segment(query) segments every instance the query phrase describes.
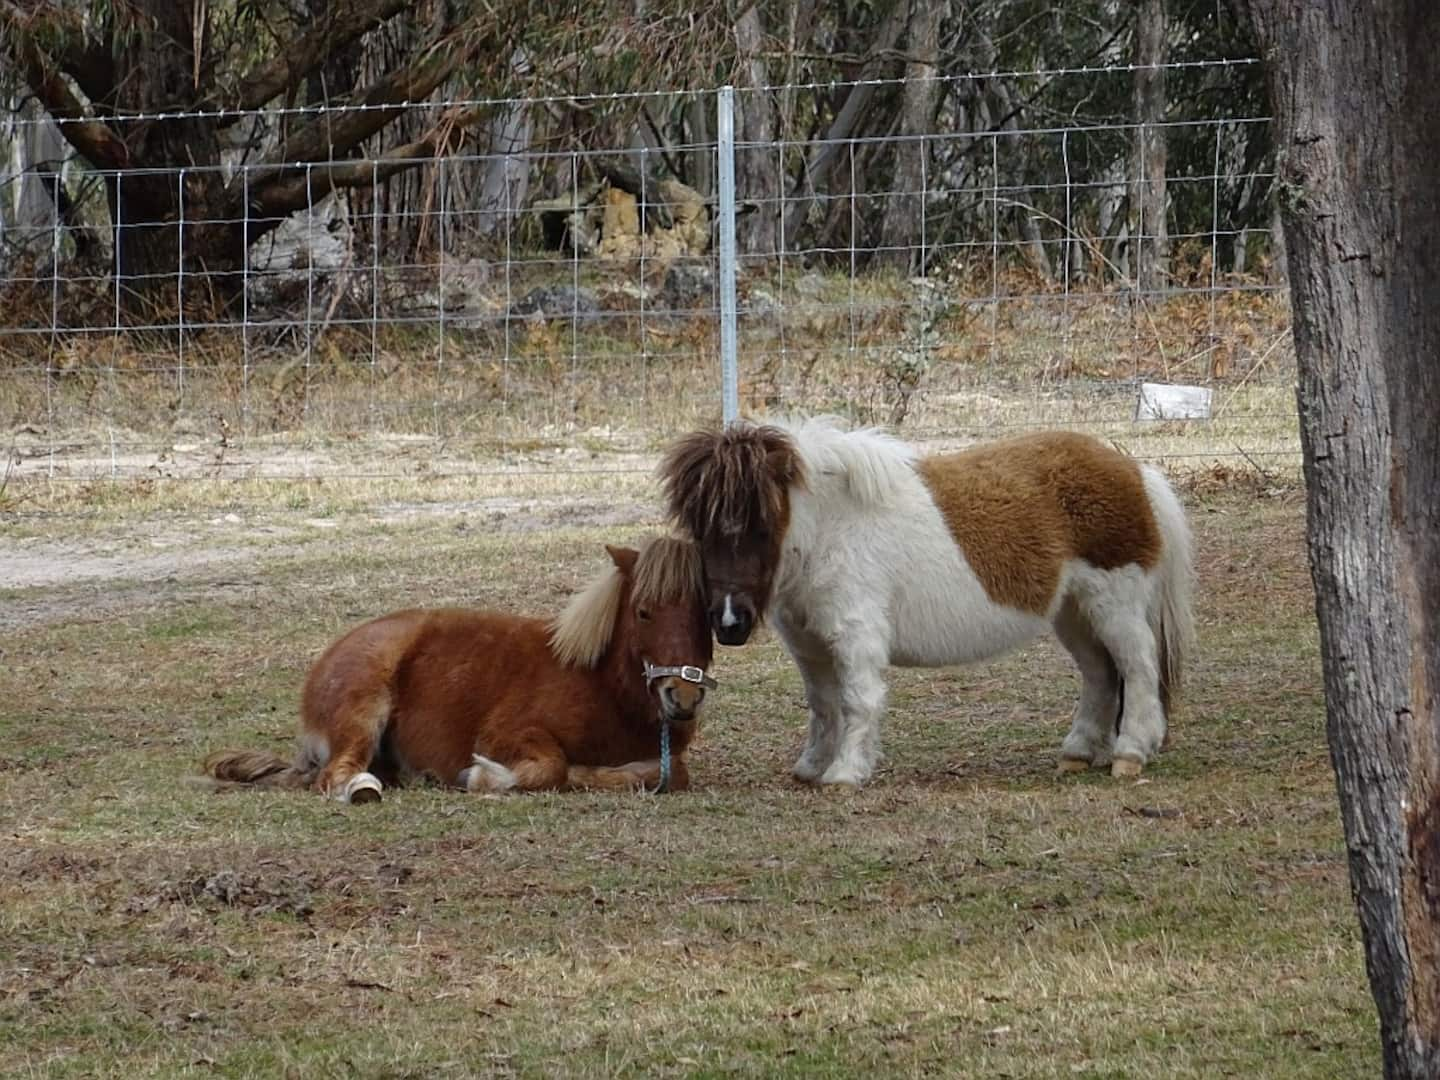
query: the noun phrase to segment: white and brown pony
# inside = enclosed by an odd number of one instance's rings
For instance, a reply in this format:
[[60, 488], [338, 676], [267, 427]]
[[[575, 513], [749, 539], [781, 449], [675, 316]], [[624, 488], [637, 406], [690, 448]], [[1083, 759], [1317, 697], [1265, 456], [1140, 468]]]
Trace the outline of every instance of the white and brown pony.
[[293, 762], [267, 751], [228, 751], [210, 755], [201, 768], [218, 786], [312, 787], [347, 802], [379, 802], [383, 786], [421, 775], [471, 791], [660, 787], [676, 790], [689, 786], [685, 756], [707, 688], [716, 685], [707, 672], [713, 653], [699, 553], [692, 541], [663, 537], [650, 540], [638, 550], [608, 547], [612, 564], [552, 620], [462, 609], [421, 609], [396, 612], [360, 625], [333, 643], [310, 669], [302, 695], [300, 749]]
[[869, 778], [877, 762], [886, 665], [938, 666], [992, 657], [1051, 629], [1079, 666], [1084, 686], [1060, 755], [1062, 773], [1108, 764], [1116, 777], [1136, 776], [1162, 745], [1192, 630], [1190, 534], [1181, 505], [1162, 474], [1084, 435], [1066, 432], [1034, 433], [954, 453], [924, 457], [890, 435], [871, 429], [848, 431], [829, 418], [764, 424], [745, 422], [683, 436], [668, 448], [659, 469], [670, 513], [700, 544], [708, 583], [710, 624], [721, 644], [741, 645], [766, 613], [803, 675], [810, 712], [809, 737], [793, 772], [802, 782], [859, 785]]

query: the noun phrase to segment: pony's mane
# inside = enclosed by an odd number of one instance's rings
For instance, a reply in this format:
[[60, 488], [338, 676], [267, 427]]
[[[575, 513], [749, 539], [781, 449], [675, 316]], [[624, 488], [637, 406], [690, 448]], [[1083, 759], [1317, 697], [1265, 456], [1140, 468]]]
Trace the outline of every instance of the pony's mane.
[[625, 579], [620, 569], [612, 564], [571, 599], [549, 626], [549, 642], [552, 653], [564, 666], [593, 668], [602, 657], [613, 635]]
[[[565, 666], [593, 667], [601, 660], [613, 637], [626, 581], [625, 573], [617, 566], [612, 565], [574, 596], [549, 626], [549, 641], [552, 654]], [[636, 603], [650, 605], [671, 605], [702, 597], [704, 586], [703, 569], [698, 547], [693, 541], [671, 536], [648, 537], [641, 542], [633, 573], [632, 597]]]
[[779, 426], [739, 421], [725, 428], [700, 430], [677, 439], [667, 450], [657, 471], [671, 515], [695, 538], [715, 532], [734, 538], [760, 531], [775, 532], [783, 526], [788, 508], [788, 487], [806, 485], [806, 466], [789, 432]]
[[636, 603], [646, 605], [672, 605], [703, 596], [704, 588], [703, 567], [698, 546], [691, 540], [673, 536], [658, 536], [646, 540], [641, 546], [634, 573], [633, 596]]
[[789, 433], [813, 476], [841, 478], [850, 496], [863, 505], [885, 505], [912, 475], [917, 454], [910, 446], [883, 430], [871, 427], [850, 430], [843, 419], [831, 415], [798, 419], [776, 421], [774, 425]]

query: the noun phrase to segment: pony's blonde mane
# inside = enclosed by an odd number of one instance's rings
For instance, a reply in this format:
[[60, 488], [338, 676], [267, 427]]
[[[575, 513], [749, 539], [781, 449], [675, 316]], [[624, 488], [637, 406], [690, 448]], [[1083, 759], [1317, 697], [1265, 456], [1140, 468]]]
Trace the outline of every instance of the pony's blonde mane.
[[[626, 578], [620, 567], [611, 566], [573, 597], [549, 626], [549, 643], [553, 655], [565, 666], [593, 667], [600, 661], [613, 638]], [[693, 598], [696, 603], [702, 603], [704, 585], [703, 568], [698, 547], [693, 541], [672, 536], [656, 536], [641, 541], [633, 572], [633, 599], [636, 604], [670, 606]]]
[[613, 635], [625, 579], [619, 567], [611, 566], [572, 598], [563, 610], [550, 624], [549, 644], [553, 654], [564, 666], [594, 667], [602, 657]]
[[641, 546], [634, 574], [634, 600], [639, 605], [667, 605], [681, 603], [692, 597], [701, 597], [704, 589], [703, 567], [698, 546], [693, 541], [672, 536], [660, 536], [647, 539]]

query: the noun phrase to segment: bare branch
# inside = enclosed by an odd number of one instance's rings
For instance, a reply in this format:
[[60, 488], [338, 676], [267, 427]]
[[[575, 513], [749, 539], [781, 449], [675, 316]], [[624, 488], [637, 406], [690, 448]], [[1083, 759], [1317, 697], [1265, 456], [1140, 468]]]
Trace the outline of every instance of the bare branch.
[[246, 76], [235, 92], [233, 102], [226, 107], [239, 111], [257, 110], [288, 89], [297, 85], [331, 53], [373, 29], [400, 12], [412, 6], [411, 0], [371, 0], [365, 4], [341, 9], [342, 13], [311, 28], [277, 57]]
[[[13, 37], [17, 56], [27, 48], [40, 52], [37, 42], [43, 39], [48, 44], [42, 54], [51, 60], [44, 68], [55, 67], [69, 75], [93, 104], [113, 92], [114, 67], [113, 58], [104, 47], [85, 44], [85, 27], [75, 11], [37, 4], [27, 11], [9, 0], [0, 0], [0, 26], [8, 27]], [[22, 65], [29, 67], [29, 60], [21, 57]]]
[[85, 106], [64, 76], [38, 48], [34, 31], [33, 16], [27, 15], [6, 0], [0, 7], [0, 12], [13, 31], [19, 60], [32, 91], [58, 123], [61, 133], [72, 146], [96, 167], [121, 169], [133, 165], [129, 149], [116, 132], [103, 122], [86, 117]]
[[337, 189], [371, 187], [401, 172], [454, 152], [462, 145], [466, 131], [486, 115], [487, 108], [475, 106], [449, 113], [417, 140], [391, 149], [375, 159], [314, 165], [265, 185], [257, 191], [252, 187], [250, 213], [257, 215], [251, 225], [247, 242], [251, 243], [278, 225], [285, 216], [318, 201]]
[[298, 163], [335, 160], [386, 126], [403, 113], [402, 103], [423, 101], [462, 64], [470, 61], [487, 41], [486, 36], [467, 28], [433, 41], [410, 66], [389, 74], [372, 84], [359, 103], [367, 107], [344, 111], [339, 114], [323, 113], [294, 133], [270, 159], [271, 168], [261, 168], [251, 173], [251, 186], [289, 172]]

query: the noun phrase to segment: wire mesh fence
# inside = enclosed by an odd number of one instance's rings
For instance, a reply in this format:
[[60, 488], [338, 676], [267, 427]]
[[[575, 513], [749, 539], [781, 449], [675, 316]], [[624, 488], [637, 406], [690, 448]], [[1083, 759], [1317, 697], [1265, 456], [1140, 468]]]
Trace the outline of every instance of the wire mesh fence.
[[[1136, 67], [1006, 73], [1028, 94], [1022, 109], [995, 91], [999, 75], [611, 96], [582, 104], [648, 118], [651, 138], [558, 146], [538, 138], [530, 119], [556, 104], [550, 98], [417, 104], [441, 127], [486, 115], [487, 139], [444, 141], [424, 154], [378, 144], [367, 156], [287, 166], [257, 163], [256, 144], [284, 145], [287, 109], [228, 118], [233, 143], [219, 166], [106, 172], [63, 157], [64, 135], [49, 118], [13, 114], [0, 133], [7, 146], [0, 182], [0, 403], [15, 481], [577, 474], [584, 481], [648, 468], [648, 457], [670, 434], [722, 418], [726, 337], [735, 343], [734, 397], [742, 414], [826, 412], [890, 426], [918, 442], [955, 443], [1051, 424], [1095, 430], [1146, 456], [1193, 462], [1296, 460], [1287, 302], [1271, 215], [1267, 117], [1216, 113], [1228, 79], [1249, 60], [1170, 65], [1200, 90], [1146, 122], [1124, 107]], [[1145, 383], [1199, 386], [1204, 404], [1188, 419], [1136, 419]], [[902, 122], [882, 136], [845, 128], [846, 109], [891, 95]], [[304, 121], [346, 122], [350, 111], [307, 108]], [[127, 117], [134, 124], [184, 122], [184, 117]], [[1186, 117], [1184, 101], [1211, 103]]]

